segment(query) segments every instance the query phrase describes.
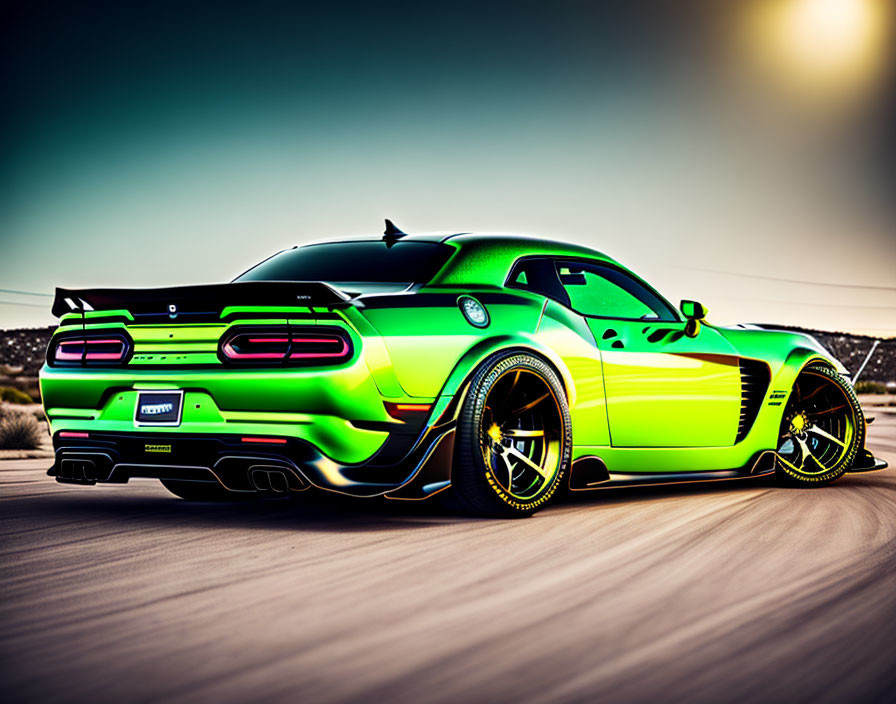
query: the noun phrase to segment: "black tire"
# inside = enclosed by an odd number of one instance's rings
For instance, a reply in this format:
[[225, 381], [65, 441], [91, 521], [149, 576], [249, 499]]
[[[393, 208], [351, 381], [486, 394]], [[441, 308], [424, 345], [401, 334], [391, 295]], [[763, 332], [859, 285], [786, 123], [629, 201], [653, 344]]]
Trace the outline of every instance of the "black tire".
[[[568, 468], [572, 442], [572, 426], [565, 392], [554, 371], [539, 358], [523, 353], [499, 353], [486, 360], [474, 374], [459, 414], [452, 472], [452, 496], [461, 509], [475, 515], [500, 518], [527, 517], [548, 503], [563, 485]], [[500, 464], [505, 467], [503, 476], [498, 477], [497, 468]], [[489, 399], [497, 407], [493, 410], [488, 404]], [[508, 408], [521, 403], [523, 408]], [[516, 481], [526, 490], [517, 488]], [[497, 421], [506, 418], [500, 426]]]
[[861, 406], [852, 387], [839, 373], [827, 366], [812, 365], [803, 370], [797, 378], [785, 411], [779, 435], [776, 477], [785, 485], [808, 487], [825, 485], [835, 481], [851, 467], [859, 451], [865, 446], [865, 420]]
[[166, 479], [160, 479], [161, 483], [172, 493], [182, 499], [195, 502], [210, 502], [239, 501], [244, 499], [244, 494], [231, 492], [216, 482], [206, 481], [193, 481]]

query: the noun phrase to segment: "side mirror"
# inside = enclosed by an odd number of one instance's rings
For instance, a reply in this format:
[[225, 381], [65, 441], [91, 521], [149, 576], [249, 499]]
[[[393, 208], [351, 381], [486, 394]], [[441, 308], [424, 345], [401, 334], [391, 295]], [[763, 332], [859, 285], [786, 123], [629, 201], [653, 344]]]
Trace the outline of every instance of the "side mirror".
[[705, 318], [708, 312], [706, 308], [699, 302], [690, 300], [682, 300], [680, 304], [680, 309], [687, 321], [685, 330], [685, 334], [690, 337], [696, 337], [699, 332], [702, 322]]

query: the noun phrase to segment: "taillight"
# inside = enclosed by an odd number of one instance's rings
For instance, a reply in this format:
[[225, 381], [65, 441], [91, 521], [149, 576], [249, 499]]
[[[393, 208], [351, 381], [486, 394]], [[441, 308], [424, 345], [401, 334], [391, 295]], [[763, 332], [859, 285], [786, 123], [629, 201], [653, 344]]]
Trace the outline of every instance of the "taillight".
[[352, 345], [348, 334], [340, 328], [330, 327], [298, 328], [282, 326], [263, 328], [237, 328], [230, 331], [222, 340], [219, 347], [219, 356], [225, 363], [249, 365], [304, 365], [337, 364], [352, 357]]
[[52, 366], [116, 366], [124, 364], [128, 360], [131, 350], [131, 340], [124, 333], [116, 331], [105, 331], [101, 333], [67, 334], [53, 339], [48, 350], [48, 363]]
[[242, 437], [241, 440], [243, 443], [258, 444], [287, 444], [287, 438], [255, 437]]

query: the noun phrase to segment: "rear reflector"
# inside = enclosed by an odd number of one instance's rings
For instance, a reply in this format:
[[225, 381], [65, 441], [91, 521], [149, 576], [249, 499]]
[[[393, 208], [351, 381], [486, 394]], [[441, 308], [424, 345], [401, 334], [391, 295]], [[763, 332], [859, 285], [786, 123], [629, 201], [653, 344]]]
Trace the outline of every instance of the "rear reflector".
[[59, 437], [72, 438], [79, 438], [84, 439], [89, 438], [89, 433], [85, 432], [60, 431]]
[[394, 418], [401, 420], [406, 420], [410, 418], [419, 418], [421, 414], [428, 413], [433, 404], [423, 404], [401, 403], [384, 402], [387, 413]]
[[287, 439], [281, 438], [248, 437], [242, 437], [241, 439], [243, 443], [250, 443], [273, 444], [287, 444]]

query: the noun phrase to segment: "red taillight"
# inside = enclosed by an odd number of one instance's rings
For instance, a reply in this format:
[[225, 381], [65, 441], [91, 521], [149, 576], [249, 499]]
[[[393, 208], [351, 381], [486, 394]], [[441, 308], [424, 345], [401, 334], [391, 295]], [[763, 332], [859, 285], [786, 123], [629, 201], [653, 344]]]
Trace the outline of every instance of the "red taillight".
[[113, 333], [95, 337], [68, 335], [52, 342], [48, 355], [48, 362], [52, 365], [69, 366], [74, 365], [117, 365], [126, 361], [130, 348], [129, 338], [117, 333]]
[[301, 330], [233, 330], [221, 343], [220, 354], [223, 361], [240, 364], [283, 364], [336, 363], [351, 358], [351, 344], [347, 333], [337, 328]]
[[85, 439], [89, 438], [89, 433], [85, 432], [60, 431], [59, 437], [70, 438], [74, 438]]
[[285, 359], [289, 344], [289, 338], [253, 338], [248, 335], [233, 335], [222, 346], [222, 353], [228, 360], [235, 361], [266, 360], [276, 361]]
[[340, 358], [345, 357], [349, 349], [347, 340], [340, 336], [333, 336], [316, 338], [293, 336], [292, 341], [292, 349], [289, 355], [289, 359], [317, 359]]
[[87, 361], [119, 361], [123, 358], [125, 350], [125, 344], [123, 340], [113, 339], [86, 339], [84, 340], [70, 340], [62, 341], [57, 345], [55, 357], [56, 361], [79, 361], [83, 358]]
[[287, 439], [281, 438], [250, 437], [242, 437], [241, 439], [243, 443], [272, 444], [287, 444]]

